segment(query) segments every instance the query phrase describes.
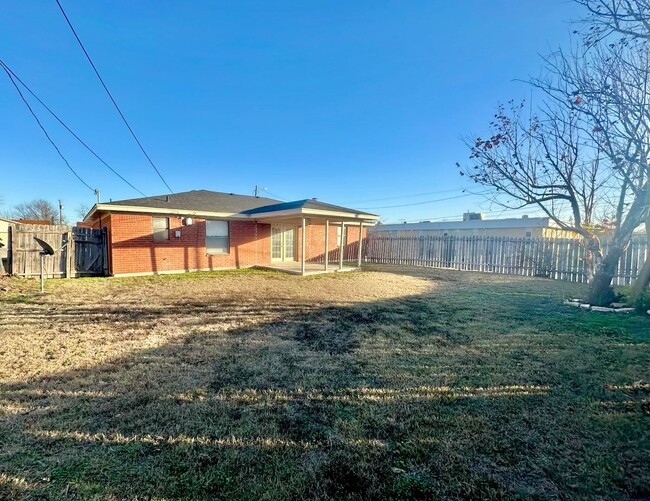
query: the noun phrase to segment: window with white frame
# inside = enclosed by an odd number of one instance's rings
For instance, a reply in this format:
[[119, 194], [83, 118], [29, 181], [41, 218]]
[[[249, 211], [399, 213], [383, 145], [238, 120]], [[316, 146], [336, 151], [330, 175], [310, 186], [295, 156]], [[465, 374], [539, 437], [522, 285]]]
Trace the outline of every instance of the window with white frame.
[[229, 221], [206, 221], [206, 250], [208, 254], [229, 254]]
[[341, 240], [341, 233], [343, 230], [343, 247], [346, 247], [348, 243], [348, 229], [350, 229], [346, 226], [337, 226], [337, 230], [336, 245], [338, 246]]
[[153, 217], [153, 239], [157, 241], [169, 240], [169, 218], [163, 217]]

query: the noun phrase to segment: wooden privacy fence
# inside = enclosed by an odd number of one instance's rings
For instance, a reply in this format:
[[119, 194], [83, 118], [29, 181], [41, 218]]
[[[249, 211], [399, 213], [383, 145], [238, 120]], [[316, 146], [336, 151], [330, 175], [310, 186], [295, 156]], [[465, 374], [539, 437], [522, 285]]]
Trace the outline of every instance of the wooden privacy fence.
[[[460, 237], [456, 236], [389, 236], [370, 234], [365, 242], [365, 261], [373, 263], [396, 264], [488, 272], [500, 274], [508, 274], [543, 277], [578, 282], [586, 282], [587, 278], [584, 246], [581, 240], [570, 239], [493, 237], [477, 236]], [[636, 277], [647, 256], [647, 244], [645, 239], [633, 239], [621, 258], [613, 281], [614, 285], [629, 285]], [[603, 243], [603, 250], [607, 253], [607, 243]]]
[[64, 225], [44, 225], [16, 224], [9, 226], [8, 273], [18, 276], [27, 277], [40, 275], [40, 256], [41, 246], [35, 241], [34, 237], [40, 238], [52, 246], [57, 252], [52, 256], [46, 256], [44, 260], [44, 273], [49, 278], [56, 278], [86, 276], [104, 276], [108, 274], [108, 266], [106, 242], [106, 230], [75, 227]]

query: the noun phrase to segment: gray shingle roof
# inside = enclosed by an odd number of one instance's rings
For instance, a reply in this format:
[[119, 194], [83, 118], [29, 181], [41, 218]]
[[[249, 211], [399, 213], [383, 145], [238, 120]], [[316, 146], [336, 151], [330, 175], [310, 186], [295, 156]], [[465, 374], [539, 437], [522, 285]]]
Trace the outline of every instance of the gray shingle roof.
[[116, 201], [101, 204], [101, 210], [110, 210], [113, 206], [117, 211], [120, 206], [127, 207], [151, 208], [153, 212], [175, 211], [175, 213], [188, 211], [199, 213], [204, 212], [238, 214], [253, 217], [257, 214], [270, 213], [287, 210], [308, 209], [347, 213], [349, 218], [354, 218], [370, 216], [374, 219], [379, 217], [369, 213], [326, 203], [313, 199], [284, 202], [268, 198], [209, 191], [205, 190], [194, 190], [188, 192]]
[[247, 211], [258, 207], [283, 203], [274, 199], [203, 190], [193, 190], [187, 192], [117, 201], [101, 204], [108, 205], [147, 207], [158, 209], [170, 209], [194, 211], [206, 211], [236, 213]]

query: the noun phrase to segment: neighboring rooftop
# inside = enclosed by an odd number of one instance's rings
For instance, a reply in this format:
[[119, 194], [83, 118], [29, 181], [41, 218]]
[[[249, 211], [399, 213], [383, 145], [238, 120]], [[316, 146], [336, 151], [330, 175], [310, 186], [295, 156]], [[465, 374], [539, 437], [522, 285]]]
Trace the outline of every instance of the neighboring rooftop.
[[412, 230], [416, 231], [429, 230], [479, 229], [527, 228], [535, 228], [558, 227], [555, 223], [551, 221], [549, 217], [530, 217], [524, 216], [521, 218], [511, 218], [487, 220], [481, 219], [473, 219], [461, 221], [426, 222], [412, 223], [390, 224], [379, 225], [374, 227], [372, 231], [399, 231]]

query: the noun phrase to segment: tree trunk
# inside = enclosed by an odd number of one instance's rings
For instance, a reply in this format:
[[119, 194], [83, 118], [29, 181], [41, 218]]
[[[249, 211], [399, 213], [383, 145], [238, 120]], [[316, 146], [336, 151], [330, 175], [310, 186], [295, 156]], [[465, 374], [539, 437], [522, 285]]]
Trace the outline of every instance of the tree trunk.
[[616, 299], [616, 295], [611, 284], [615, 273], [619, 259], [626, 249], [620, 246], [611, 246], [608, 250], [607, 254], [598, 265], [596, 272], [590, 284], [589, 290], [588, 301], [590, 304], [600, 306], [607, 306]]
[[645, 212], [647, 196], [646, 190], [648, 186], [644, 186], [642, 191], [636, 196], [622, 224], [618, 226], [612, 239], [608, 247], [608, 253], [597, 266], [595, 275], [590, 285], [588, 300], [590, 304], [601, 306], [606, 306], [614, 300], [616, 296], [611, 285], [611, 281], [615, 273], [618, 261], [626, 249], [632, 236], [634, 229], [644, 222], [647, 212]]

